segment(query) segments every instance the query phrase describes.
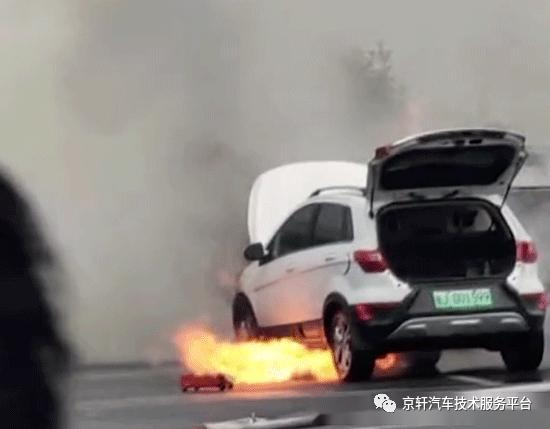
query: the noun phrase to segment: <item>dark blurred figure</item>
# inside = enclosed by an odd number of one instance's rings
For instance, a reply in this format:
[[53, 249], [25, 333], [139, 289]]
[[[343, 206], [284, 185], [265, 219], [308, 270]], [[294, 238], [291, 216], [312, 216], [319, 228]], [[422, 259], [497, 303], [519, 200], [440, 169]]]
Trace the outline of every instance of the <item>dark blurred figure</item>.
[[57, 383], [68, 367], [68, 350], [57, 330], [52, 311], [47, 303], [45, 282], [41, 273], [55, 263], [51, 250], [41, 235], [29, 206], [11, 182], [0, 171], [0, 427], [12, 429], [52, 429], [61, 427], [60, 397]]

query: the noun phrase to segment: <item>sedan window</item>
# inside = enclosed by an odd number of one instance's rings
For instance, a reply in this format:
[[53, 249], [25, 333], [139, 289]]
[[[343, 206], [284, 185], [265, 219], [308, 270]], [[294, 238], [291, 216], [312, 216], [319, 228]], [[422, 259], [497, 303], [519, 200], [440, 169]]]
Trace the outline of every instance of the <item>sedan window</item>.
[[326, 203], [321, 205], [314, 230], [313, 237], [313, 241], [314, 245], [323, 245], [338, 242], [351, 241], [353, 238], [351, 215], [349, 207], [338, 204]]
[[289, 218], [280, 229], [274, 238], [270, 246], [272, 257], [279, 257], [289, 253], [304, 249], [312, 245], [312, 233], [313, 225], [318, 208], [318, 204], [311, 204], [300, 209], [293, 214]]

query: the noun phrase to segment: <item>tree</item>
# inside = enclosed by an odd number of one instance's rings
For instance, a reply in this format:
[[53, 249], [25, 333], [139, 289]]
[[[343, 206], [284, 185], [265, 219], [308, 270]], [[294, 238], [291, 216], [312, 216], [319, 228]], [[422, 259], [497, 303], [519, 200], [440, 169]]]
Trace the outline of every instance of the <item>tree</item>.
[[362, 120], [377, 122], [381, 120], [392, 119], [401, 113], [406, 101], [404, 87], [395, 80], [393, 74], [392, 51], [384, 46], [384, 42], [378, 42], [375, 47], [368, 50], [354, 49], [347, 55], [344, 61], [349, 80], [352, 100], [354, 100], [353, 107]]

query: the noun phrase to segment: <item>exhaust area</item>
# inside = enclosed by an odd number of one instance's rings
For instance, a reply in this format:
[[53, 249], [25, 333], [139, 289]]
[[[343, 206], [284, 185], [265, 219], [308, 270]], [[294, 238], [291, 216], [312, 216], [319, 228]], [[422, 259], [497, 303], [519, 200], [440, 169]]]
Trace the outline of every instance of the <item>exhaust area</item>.
[[222, 373], [231, 377], [236, 384], [260, 384], [281, 382], [300, 379], [305, 380], [312, 380], [321, 382], [336, 381], [338, 377], [333, 362], [330, 350], [309, 349], [295, 340], [289, 338], [240, 342], [234, 342], [220, 338], [208, 326], [195, 324], [187, 326], [181, 329], [173, 339], [180, 354], [180, 358], [186, 369], [200, 375], [218, 373]]
[[[200, 375], [215, 374], [221, 373], [230, 377], [236, 385], [253, 385], [279, 383], [290, 381], [325, 382], [337, 382], [339, 378], [334, 365], [330, 349], [311, 349], [292, 338], [288, 338], [235, 342], [216, 334], [213, 329], [205, 324], [195, 323], [182, 327], [173, 338], [173, 342], [177, 349], [184, 370]], [[402, 373], [406, 365], [406, 360], [398, 353], [389, 353], [376, 359], [375, 372], [378, 377], [392, 377]]]

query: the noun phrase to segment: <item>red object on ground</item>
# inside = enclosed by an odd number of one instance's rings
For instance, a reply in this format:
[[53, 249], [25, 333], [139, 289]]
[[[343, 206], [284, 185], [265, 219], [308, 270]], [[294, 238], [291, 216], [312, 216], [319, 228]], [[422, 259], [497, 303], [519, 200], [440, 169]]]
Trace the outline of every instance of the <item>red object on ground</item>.
[[199, 375], [188, 373], [181, 376], [180, 382], [182, 391], [185, 392], [188, 390], [193, 389], [197, 391], [201, 388], [216, 388], [222, 391], [233, 388], [233, 382], [228, 377], [223, 374], [215, 374]]

